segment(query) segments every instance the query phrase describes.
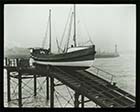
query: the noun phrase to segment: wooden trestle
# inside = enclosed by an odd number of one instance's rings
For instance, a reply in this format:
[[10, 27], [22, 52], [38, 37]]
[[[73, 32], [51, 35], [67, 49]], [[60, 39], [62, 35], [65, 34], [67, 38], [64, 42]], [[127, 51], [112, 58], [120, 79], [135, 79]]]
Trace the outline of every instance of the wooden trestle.
[[[10, 78], [13, 77], [18, 79], [18, 103], [19, 107], [22, 107], [22, 87], [21, 89], [22, 84], [22, 80], [25, 78], [34, 78], [34, 96], [36, 96], [36, 83], [37, 77], [46, 77], [46, 81], [47, 81], [46, 85], [47, 95], [46, 99], [49, 100], [49, 98], [50, 98], [50, 107], [53, 108], [54, 108], [54, 78], [55, 78], [75, 91], [75, 98], [74, 105], [77, 109], [78, 108], [80, 103], [81, 103], [81, 107], [84, 108], [84, 102], [84, 97], [86, 97], [91, 101], [95, 102], [98, 105], [104, 108], [109, 107], [111, 108], [114, 107], [122, 108], [133, 107], [131, 108], [135, 107], [135, 97], [107, 81], [85, 70], [79, 69], [75, 69], [68, 67], [64, 67], [44, 66], [36, 66], [35, 68], [27, 66], [20, 65], [20, 63], [17, 58], [17, 66], [9, 66], [11, 65], [7, 63], [8, 59], [6, 59], [6, 63], [5, 67], [7, 70], [7, 76], [8, 74], [7, 81], [7, 90], [8, 102], [11, 100], [10, 95]], [[14, 72], [14, 71], [18, 72], [18, 75], [12, 76], [11, 77], [10, 72]], [[50, 79], [50, 92], [49, 89], [49, 77]], [[81, 94], [81, 101], [79, 101], [79, 97]], [[21, 75], [24, 74], [24, 77]], [[49, 93], [50, 95], [50, 97], [49, 97]], [[26, 73], [26, 77], [25, 75]]]

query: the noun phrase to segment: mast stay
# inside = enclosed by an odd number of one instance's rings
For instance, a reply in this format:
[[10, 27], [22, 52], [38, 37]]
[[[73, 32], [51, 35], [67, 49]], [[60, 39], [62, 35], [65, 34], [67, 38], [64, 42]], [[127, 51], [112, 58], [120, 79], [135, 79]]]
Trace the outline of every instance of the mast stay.
[[42, 42], [42, 48], [46, 47], [45, 46], [45, 43], [46, 41], [49, 28], [48, 29], [49, 25], [49, 20], [50, 22], [49, 17], [47, 23], [47, 28], [45, 34], [45, 36]]
[[68, 37], [65, 49], [64, 48], [64, 52], [67, 52], [69, 44], [71, 32], [72, 21], [73, 13], [71, 15], [69, 26]]
[[73, 39], [75, 48], [77, 46], [76, 39], [76, 5], [74, 3], [74, 32]]
[[49, 23], [50, 27], [50, 33], [49, 46], [49, 50], [51, 54], [51, 8], [49, 11], [49, 18], [50, 22], [49, 20], [50, 25]]
[[[51, 51], [51, 8], [49, 11], [49, 16], [48, 20], [47, 29], [45, 33], [45, 36], [42, 43], [42, 47], [44, 50], [46, 40], [47, 38], [48, 31], [49, 29], [49, 48], [48, 49], [50, 53]], [[50, 28], [48, 28], [48, 27], [49, 27]]]

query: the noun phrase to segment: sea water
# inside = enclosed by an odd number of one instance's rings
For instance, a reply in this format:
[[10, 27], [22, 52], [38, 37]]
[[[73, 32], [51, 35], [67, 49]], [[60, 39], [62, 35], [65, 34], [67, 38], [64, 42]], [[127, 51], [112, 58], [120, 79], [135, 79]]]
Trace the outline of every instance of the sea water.
[[135, 97], [136, 84], [135, 86], [136, 82], [136, 55], [133, 53], [130, 52], [126, 53], [121, 53], [120, 56], [121, 57], [113, 58], [96, 59], [94, 62], [94, 65], [102, 69], [111, 73], [115, 76], [115, 79], [114, 79], [117, 84], [117, 86], [126, 91], [134, 95]]
[[[116, 77], [112, 80], [116, 82], [118, 87], [122, 89], [135, 96], [136, 85], [136, 58], [135, 53], [122, 53], [121, 52], [120, 57], [112, 58], [97, 58], [93, 63], [93, 65], [108, 72], [113, 74]], [[74, 91], [69, 88], [68, 88], [65, 86], [59, 86], [61, 87], [57, 87], [55, 95], [54, 94], [55, 100], [55, 107], [73, 107], [74, 103], [73, 102], [73, 97], [71, 100], [71, 97], [74, 93]], [[45, 102], [45, 93], [44, 93], [40, 91], [45, 91], [45, 85], [43, 86], [44, 83], [42, 83], [44, 80], [43, 78], [38, 79], [42, 82], [38, 82], [38, 87], [40, 83], [41, 84], [42, 84], [41, 88], [39, 88], [37, 92], [41, 94], [44, 97], [39, 97], [39, 95], [38, 94], [38, 98], [33, 99], [33, 96], [31, 99], [30, 103], [25, 105], [25, 107], [49, 107], [49, 102], [47, 105]], [[7, 72], [8, 71], [4, 70], [4, 106], [7, 107], [19, 107], [15, 105], [11, 103], [12, 104], [7, 103]], [[90, 102], [85, 104], [86, 107], [98, 107], [92, 102]], [[32, 87], [29, 88], [33, 88], [33, 82], [29, 82], [31, 83], [27, 83]], [[65, 99], [69, 99], [70, 105]], [[28, 80], [27, 79], [24, 83], [28, 82]], [[25, 92], [26, 93], [28, 93], [23, 91], [23, 96]], [[64, 96], [66, 98], [63, 98], [63, 97]], [[58, 82], [57, 79], [56, 82]], [[32, 91], [30, 90], [29, 90], [27, 91]], [[91, 67], [89, 70], [90, 71]]]

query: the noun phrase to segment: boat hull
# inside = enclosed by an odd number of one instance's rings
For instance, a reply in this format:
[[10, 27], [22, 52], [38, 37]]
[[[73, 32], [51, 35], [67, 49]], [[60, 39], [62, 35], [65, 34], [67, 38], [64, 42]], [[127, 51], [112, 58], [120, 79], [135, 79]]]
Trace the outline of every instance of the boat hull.
[[32, 53], [31, 59], [32, 57], [32, 63], [35, 64], [46, 65], [61, 66], [69, 66], [84, 67], [90, 67], [93, 63], [94, 58], [95, 60], [95, 47], [94, 45], [89, 47], [88, 48], [76, 51], [60, 54], [54, 54], [42, 55], [38, 53], [34, 53], [36, 54]]
[[85, 68], [89, 68], [91, 65], [92, 67], [93, 61], [94, 60], [82, 61], [68, 62], [49, 62], [45, 61], [47, 62], [43, 61], [38, 61], [34, 60], [33, 65], [46, 65], [59, 66], [72, 67], [76, 67]]

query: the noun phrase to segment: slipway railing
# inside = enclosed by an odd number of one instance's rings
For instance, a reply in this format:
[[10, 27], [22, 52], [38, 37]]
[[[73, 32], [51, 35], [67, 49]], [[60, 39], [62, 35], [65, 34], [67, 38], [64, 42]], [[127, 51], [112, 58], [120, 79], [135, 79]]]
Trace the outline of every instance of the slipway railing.
[[98, 75], [96, 76], [103, 78], [105, 80], [110, 81], [108, 82], [113, 83], [114, 79], [115, 79], [115, 75], [104, 70], [97, 67], [93, 65], [92, 65], [90, 69], [91, 71], [90, 72], [95, 74], [93, 75]]

